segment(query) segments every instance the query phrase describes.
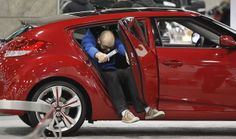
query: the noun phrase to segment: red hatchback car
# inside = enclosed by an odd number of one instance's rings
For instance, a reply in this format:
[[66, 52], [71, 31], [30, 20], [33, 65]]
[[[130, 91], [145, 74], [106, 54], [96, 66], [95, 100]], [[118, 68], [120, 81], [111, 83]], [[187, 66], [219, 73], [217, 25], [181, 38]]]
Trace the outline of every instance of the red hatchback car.
[[[165, 111], [166, 115], [164, 120], [236, 120], [236, 31], [216, 21], [194, 12], [175, 9], [147, 8], [131, 9], [112, 9], [97, 11], [92, 11], [62, 15], [55, 17], [42, 19], [35, 21], [25, 21], [19, 29], [4, 40], [5, 41], [0, 51], [0, 100], [12, 100], [33, 101], [50, 104], [57, 110], [54, 114], [53, 119], [47, 129], [53, 131], [59, 131], [59, 126], [62, 127], [63, 134], [70, 134], [78, 130], [86, 119], [90, 122], [98, 120], [119, 120], [120, 118], [116, 113], [108, 95], [107, 96], [106, 86], [101, 79], [100, 74], [96, 67], [81, 46], [81, 41], [87, 30], [89, 29], [93, 30], [95, 34], [102, 28], [109, 29], [116, 33], [125, 45], [129, 58], [133, 73], [135, 77], [134, 81], [137, 85], [139, 92], [140, 98], [150, 106]], [[45, 113], [33, 112], [28, 112], [24, 113], [15, 111], [10, 114], [18, 114], [22, 120], [27, 124], [33, 127], [44, 117]], [[143, 119], [145, 114], [136, 114]], [[60, 123], [54, 122], [56, 118]], [[9, 113], [6, 110], [1, 112]], [[120, 67], [124, 67], [121, 62]], [[127, 99], [129, 102], [129, 97], [127, 94]]]

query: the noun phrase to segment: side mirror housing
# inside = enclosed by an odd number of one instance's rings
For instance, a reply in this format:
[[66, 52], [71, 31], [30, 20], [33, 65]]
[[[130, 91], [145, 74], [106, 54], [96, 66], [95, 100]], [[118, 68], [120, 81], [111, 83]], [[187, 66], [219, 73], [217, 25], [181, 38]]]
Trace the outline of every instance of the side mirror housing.
[[227, 35], [224, 35], [220, 36], [220, 45], [223, 47], [236, 48], [236, 42], [232, 36]]

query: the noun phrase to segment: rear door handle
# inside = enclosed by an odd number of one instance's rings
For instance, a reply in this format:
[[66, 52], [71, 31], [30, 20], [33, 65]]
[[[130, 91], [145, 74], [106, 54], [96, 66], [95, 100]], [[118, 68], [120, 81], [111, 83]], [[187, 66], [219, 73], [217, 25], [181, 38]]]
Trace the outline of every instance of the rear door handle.
[[168, 60], [161, 63], [166, 66], [168, 66], [174, 68], [180, 67], [184, 64], [180, 61], [176, 60]]

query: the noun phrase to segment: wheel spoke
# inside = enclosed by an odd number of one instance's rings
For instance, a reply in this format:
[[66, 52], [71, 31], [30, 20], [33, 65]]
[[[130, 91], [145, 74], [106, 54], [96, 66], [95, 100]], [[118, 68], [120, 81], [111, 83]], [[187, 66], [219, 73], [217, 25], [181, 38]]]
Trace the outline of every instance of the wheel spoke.
[[50, 123], [48, 128], [52, 131], [55, 129], [54, 126], [56, 122], [56, 115], [54, 114], [52, 121]]
[[64, 121], [65, 126], [69, 128], [77, 122], [69, 116], [63, 113], [62, 112], [63, 119], [63, 123]]
[[62, 87], [60, 86], [54, 86], [56, 87], [52, 87], [52, 89], [53, 95], [57, 103], [57, 107], [59, 104], [59, 103], [62, 93]]
[[[66, 86], [58, 84], [56, 86], [54, 83], [54, 86], [52, 86], [43, 91], [40, 95], [37, 100], [39, 103], [47, 105], [51, 105], [54, 111], [53, 116], [50, 116], [51, 120], [47, 128], [47, 129], [52, 131], [59, 132], [60, 130], [64, 132], [65, 131], [69, 130], [79, 122], [81, 116], [82, 110], [82, 103], [78, 94], [73, 90], [77, 90], [76, 89], [72, 89]], [[45, 114], [37, 113], [36, 112], [36, 116], [39, 122], [41, 120], [45, 117]]]
[[81, 105], [81, 103], [78, 98], [79, 97], [75, 96], [74, 97], [67, 101], [65, 105], [64, 104], [63, 108], [73, 107], [77, 107]]

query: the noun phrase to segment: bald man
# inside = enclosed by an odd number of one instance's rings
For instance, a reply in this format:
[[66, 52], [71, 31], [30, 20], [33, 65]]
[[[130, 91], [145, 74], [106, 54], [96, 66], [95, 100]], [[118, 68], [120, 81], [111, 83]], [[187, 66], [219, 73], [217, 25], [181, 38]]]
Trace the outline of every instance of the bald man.
[[[130, 96], [135, 108], [136, 112], [138, 113], [142, 112], [146, 112], [145, 119], [154, 119], [163, 117], [165, 113], [154, 108], [149, 107], [141, 101], [137, 93], [138, 93], [137, 88], [133, 76], [132, 72], [129, 66], [123, 69], [117, 68], [117, 62], [115, 57], [119, 57], [125, 59], [127, 55], [126, 56], [126, 51], [124, 46], [119, 39], [115, 38], [114, 34], [110, 30], [106, 30], [101, 33], [97, 39], [93, 35], [90, 31], [88, 31], [82, 41], [82, 46], [84, 49], [93, 60], [101, 72], [101, 75], [107, 88], [108, 93], [111, 97], [112, 102], [118, 114], [122, 116], [122, 122], [129, 123], [133, 123], [139, 121], [139, 117], [134, 116], [134, 114], [128, 110], [128, 108], [125, 97], [124, 93], [130, 93]], [[117, 52], [116, 56], [109, 57], [108, 54], [110, 52], [116, 48]], [[122, 92], [125, 90], [128, 92]]]
[[102, 32], [97, 41], [100, 46], [100, 49], [104, 52], [106, 52], [104, 53], [100, 52], [96, 53], [95, 56], [98, 60], [99, 63], [104, 63], [108, 61], [109, 59], [107, 55], [105, 53], [111, 52], [110, 51], [114, 48], [115, 42], [115, 38], [114, 34], [110, 31], [108, 30], [106, 30]]

